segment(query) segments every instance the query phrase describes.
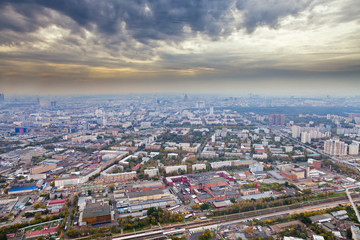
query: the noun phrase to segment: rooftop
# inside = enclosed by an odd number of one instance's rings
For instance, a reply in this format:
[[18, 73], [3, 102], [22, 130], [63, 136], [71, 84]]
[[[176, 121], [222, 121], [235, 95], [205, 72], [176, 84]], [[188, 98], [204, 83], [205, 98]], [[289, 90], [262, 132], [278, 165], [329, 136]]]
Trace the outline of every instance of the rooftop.
[[129, 194], [128, 192], [129, 198], [135, 198], [139, 197], [155, 195], [164, 194], [164, 190], [160, 189], [156, 189], [154, 190], [145, 191], [135, 192], [129, 192]]
[[101, 216], [110, 215], [110, 207], [108, 204], [104, 203], [87, 203], [83, 213], [83, 219], [88, 218]]

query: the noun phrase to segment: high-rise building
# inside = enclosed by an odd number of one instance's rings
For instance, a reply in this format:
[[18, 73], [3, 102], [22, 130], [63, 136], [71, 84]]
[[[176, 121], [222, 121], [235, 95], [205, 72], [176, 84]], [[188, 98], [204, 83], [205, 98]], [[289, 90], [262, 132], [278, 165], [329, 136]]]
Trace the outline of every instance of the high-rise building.
[[56, 109], [56, 101], [55, 100], [53, 101], [50, 102], [51, 109]]
[[270, 114], [269, 117], [269, 124], [271, 125], [275, 125], [280, 126], [285, 125], [285, 115], [283, 114]]
[[214, 113], [214, 107], [212, 105], [210, 108], [210, 115], [213, 115]]
[[324, 152], [331, 155], [341, 156], [345, 156], [347, 155], [347, 151], [348, 145], [345, 143], [337, 139], [331, 139], [324, 142]]
[[353, 143], [349, 145], [349, 155], [358, 155], [359, 153], [359, 144], [357, 143]]
[[307, 132], [302, 132], [301, 135], [301, 142], [304, 143], [311, 143], [311, 134]]
[[198, 108], [205, 108], [205, 102], [203, 101], [199, 101], [197, 102], [195, 107]]
[[5, 99], [4, 94], [2, 93], [0, 93], [0, 103], [3, 103]]
[[327, 124], [329, 125], [326, 125], [326, 132], [327, 132], [331, 133], [331, 129], [332, 129], [331, 125]]
[[293, 138], [297, 138], [300, 137], [301, 131], [301, 127], [295, 125], [293, 126], [292, 127], [292, 136]]

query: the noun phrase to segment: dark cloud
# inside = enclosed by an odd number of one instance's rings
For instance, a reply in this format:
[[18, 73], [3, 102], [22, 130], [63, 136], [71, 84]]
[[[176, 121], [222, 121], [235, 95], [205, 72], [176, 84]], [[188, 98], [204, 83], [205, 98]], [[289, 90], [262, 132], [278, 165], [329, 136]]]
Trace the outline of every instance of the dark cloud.
[[[74, 0], [48, 0], [28, 1], [13, 0], [2, 2], [0, 16], [0, 30], [5, 29], [21, 32], [29, 32], [34, 31], [38, 28], [48, 24], [53, 24], [48, 8], [68, 17], [81, 26], [91, 31], [95, 31], [108, 36], [115, 35], [119, 36], [127, 34], [141, 42], [147, 42], [151, 40], [180, 40], [200, 32], [214, 39], [228, 35], [233, 31], [240, 28], [244, 28], [251, 33], [256, 27], [266, 25], [272, 27], [276, 26], [279, 18], [296, 14], [307, 7], [311, 0], [227, 0], [223, 1], [215, 0], [188, 0], [184, 1], [174, 0], [170, 1], [166, 0], [134, 0], [130, 1], [126, 0], [121, 1], [109, 0], [105, 1], [91, 0], [84, 1]], [[237, 21], [234, 15], [234, 11], [239, 11], [243, 13], [243, 21]], [[54, 24], [65, 25], [61, 20], [56, 20]], [[187, 28], [191, 29], [190, 33], [183, 30]], [[10, 15], [10, 10], [18, 13]]]
[[236, 7], [244, 12], [244, 20], [243, 25], [248, 32], [252, 32], [259, 26], [268, 26], [274, 28], [277, 24], [280, 18], [285, 17], [291, 15], [295, 15], [304, 10], [314, 1], [310, 0], [285, 0], [287, 1], [279, 0], [239, 0]]

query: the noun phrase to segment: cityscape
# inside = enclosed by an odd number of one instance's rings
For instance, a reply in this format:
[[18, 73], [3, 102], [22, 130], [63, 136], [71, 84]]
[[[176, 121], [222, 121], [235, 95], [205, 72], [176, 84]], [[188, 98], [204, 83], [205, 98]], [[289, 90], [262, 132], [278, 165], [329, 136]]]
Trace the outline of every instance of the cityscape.
[[1, 0], [0, 5], [0, 240], [274, 240], [360, 240], [360, 14], [359, 0], [135, 0], [67, 0], [63, 1], [23, 0]]
[[355, 240], [360, 231], [358, 225], [359, 217], [355, 203], [360, 200], [359, 150], [360, 136], [360, 98], [271, 98], [254, 95], [234, 97], [183, 94], [175, 95], [146, 95], [27, 97], [8, 96], [1, 94], [1, 139], [0, 160], [1, 182], [1, 232], [6, 239], [72, 238], [128, 239], [346, 239], [351, 235]]

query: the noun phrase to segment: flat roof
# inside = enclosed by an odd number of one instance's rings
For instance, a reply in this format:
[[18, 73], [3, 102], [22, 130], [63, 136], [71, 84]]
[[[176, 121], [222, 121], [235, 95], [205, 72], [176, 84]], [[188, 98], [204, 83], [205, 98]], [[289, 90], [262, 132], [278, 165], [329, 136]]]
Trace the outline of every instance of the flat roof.
[[164, 194], [164, 191], [161, 189], [157, 189], [153, 190], [146, 191], [134, 192], [129, 192], [128, 194], [129, 198], [135, 198], [139, 197], [155, 195]]
[[110, 207], [108, 204], [104, 203], [105, 204], [97, 203], [87, 203], [83, 213], [83, 219], [86, 218], [96, 217], [101, 216], [110, 215]]
[[165, 185], [162, 182], [158, 181], [147, 181], [149, 182], [135, 183], [129, 184], [127, 185], [131, 188], [140, 188], [153, 187]]

